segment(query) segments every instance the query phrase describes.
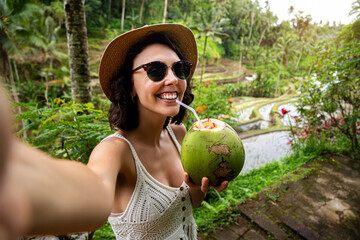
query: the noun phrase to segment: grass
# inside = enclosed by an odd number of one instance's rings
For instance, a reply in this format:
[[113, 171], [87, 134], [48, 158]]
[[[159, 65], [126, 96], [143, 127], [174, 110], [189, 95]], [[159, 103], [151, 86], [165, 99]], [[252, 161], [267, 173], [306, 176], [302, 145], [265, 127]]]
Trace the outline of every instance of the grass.
[[110, 224], [108, 222], [101, 227], [101, 228], [94, 232], [93, 239], [96, 240], [113, 239], [115, 239], [115, 236]]
[[[319, 156], [319, 153], [315, 153], [299, 151], [277, 161], [272, 162], [263, 167], [250, 171], [244, 174], [240, 175], [231, 182], [226, 190], [220, 193], [215, 193], [215, 190], [210, 190], [208, 194], [209, 198], [204, 201], [201, 206], [193, 211], [196, 222], [200, 231], [211, 231], [220, 226], [229, 224], [234, 217], [239, 213], [236, 209], [236, 205], [253, 196], [275, 183], [279, 182], [284, 179], [296, 179], [296, 177], [287, 177], [294, 171], [302, 165], [311, 160]], [[299, 174], [303, 177], [311, 172], [304, 171]], [[272, 196], [275, 200], [276, 196]]]

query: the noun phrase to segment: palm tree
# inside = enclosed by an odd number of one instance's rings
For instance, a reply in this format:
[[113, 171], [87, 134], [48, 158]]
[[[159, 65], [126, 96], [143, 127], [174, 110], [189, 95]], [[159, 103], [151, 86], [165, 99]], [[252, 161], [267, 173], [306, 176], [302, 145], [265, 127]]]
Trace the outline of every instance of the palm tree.
[[193, 28], [199, 31], [200, 35], [201, 36], [205, 37], [204, 43], [204, 47], [202, 57], [202, 66], [201, 70], [200, 87], [202, 84], [203, 76], [206, 63], [205, 57], [206, 53], [207, 41], [209, 37], [217, 41], [221, 42], [221, 37], [227, 37], [228, 35], [224, 32], [223, 25], [227, 22], [227, 18], [222, 18], [219, 13], [218, 8], [214, 3], [203, 2], [201, 10], [197, 15], [198, 26]]
[[58, 21], [58, 27], [61, 28], [63, 21], [64, 23], [65, 15], [63, 5], [63, 3], [59, 1], [52, 1], [49, 7], [45, 7], [49, 10], [50, 14], [54, 19], [54, 20]]
[[112, 6], [111, 8], [112, 2], [113, 1], [109, 0], [108, 5], [108, 20], [110, 24], [111, 22], [111, 12]]
[[264, 49], [263, 48], [256, 45], [249, 47], [248, 50], [248, 54], [251, 58], [252, 62], [252, 65], [255, 67], [256, 66], [258, 62], [260, 62], [259, 60], [261, 56], [264, 52]]
[[142, 0], [141, 3], [139, 17], [139, 22], [142, 23], [142, 19], [144, 6], [145, 0]]
[[282, 71], [282, 65], [283, 67], [284, 65], [287, 70], [288, 66], [289, 59], [291, 59], [297, 51], [296, 48], [297, 48], [296, 39], [294, 35], [290, 33], [284, 32], [283, 35], [278, 38], [278, 43], [274, 44], [273, 51], [273, 58], [276, 59], [273, 64], [276, 68], [278, 71], [278, 77], [276, 83], [275, 93], [274, 94], [276, 98], [277, 94], [277, 93]]
[[[45, 81], [52, 80], [54, 79], [49, 79], [49, 75], [53, 73], [53, 65], [54, 61], [60, 62], [68, 57], [61, 52], [57, 50], [57, 45], [58, 33], [60, 29], [60, 26], [56, 26], [57, 23], [55, 21], [50, 15], [46, 16], [48, 17], [42, 16], [36, 19], [34, 19], [32, 23], [34, 27], [33, 29], [34, 35], [32, 39], [33, 43], [37, 49], [40, 49], [42, 55], [41, 56], [42, 64], [46, 63], [46, 68], [41, 69], [45, 74]], [[45, 84], [45, 98], [48, 103], [48, 84]], [[45, 12], [49, 10], [48, 8], [45, 8]]]
[[165, 23], [166, 19], [167, 13], [168, 0], [164, 0], [164, 7], [163, 18], [162, 23]]
[[266, 6], [265, 7], [266, 11], [265, 16], [265, 26], [260, 26], [263, 27], [263, 31], [261, 33], [260, 38], [258, 44], [258, 46], [261, 46], [262, 41], [265, 35], [265, 32], [268, 31], [268, 32], [270, 31], [271, 23], [273, 18], [272, 13], [270, 10], [269, 2], [267, 1], [265, 1]]
[[2, 68], [3, 76], [6, 80], [9, 80], [7, 76], [11, 74], [10, 69], [10, 64], [11, 56], [20, 55], [22, 54], [22, 47], [24, 43], [28, 44], [31, 40], [33, 36], [30, 21], [31, 18], [35, 13], [42, 14], [42, 9], [37, 5], [29, 3], [25, 0], [12, 1], [9, 3], [5, 0], [0, 0], [0, 42], [1, 64]]
[[277, 54], [277, 56], [285, 67], [287, 70], [288, 66], [289, 58], [291, 58], [296, 52], [296, 40], [294, 35], [290, 33], [284, 32], [282, 36], [279, 37], [277, 43], [274, 44], [274, 49]]
[[72, 98], [75, 103], [86, 103], [91, 101], [90, 80], [90, 75], [88, 65], [89, 65], [87, 41], [87, 34], [85, 14], [84, 7], [84, 0], [65, 0], [64, 2], [66, 19], [67, 38], [68, 44], [68, 48], [71, 84]]
[[[17, 55], [23, 55], [22, 47], [25, 43], [28, 47], [33, 38], [32, 27], [30, 20], [35, 13], [42, 14], [42, 9], [38, 5], [29, 3], [25, 0], [16, 0], [9, 2], [5, 0], [0, 0], [0, 58], [3, 78], [4, 78], [6, 82], [10, 83], [13, 97], [15, 102], [19, 103], [18, 94], [15, 85], [11, 61], [13, 64], [15, 73], [17, 73], [16, 64], [15, 60], [11, 59]], [[21, 108], [17, 107], [18, 114], [21, 114]]]
[[302, 57], [305, 51], [306, 52], [310, 47], [311, 49], [311, 42], [307, 40], [301, 39], [303, 40], [299, 42], [300, 48], [298, 59], [295, 66], [295, 70], [297, 70], [298, 67]]
[[131, 15], [126, 16], [126, 20], [127, 19], [130, 21], [131, 25], [131, 30], [134, 29], [137, 24], [137, 20], [139, 17], [139, 16], [135, 14], [135, 10], [133, 8], [131, 13]]
[[352, 8], [349, 14], [350, 15], [356, 14], [357, 12], [357, 16], [355, 17], [360, 17], [360, 0], [357, 0], [352, 3]]
[[122, 8], [121, 23], [121, 31], [122, 33], [124, 28], [124, 24], [125, 12], [126, 0], [123, 0], [122, 3]]

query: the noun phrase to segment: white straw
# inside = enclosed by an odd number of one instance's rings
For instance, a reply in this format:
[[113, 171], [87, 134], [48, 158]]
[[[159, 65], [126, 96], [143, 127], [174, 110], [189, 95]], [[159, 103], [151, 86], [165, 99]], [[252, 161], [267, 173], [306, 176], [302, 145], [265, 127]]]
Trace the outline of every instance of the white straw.
[[176, 99], [176, 102], [182, 106], [188, 109], [193, 112], [193, 113], [197, 119], [199, 123], [202, 128], [205, 128], [200, 120], [199, 116], [197, 114], [194, 109], [183, 103]]

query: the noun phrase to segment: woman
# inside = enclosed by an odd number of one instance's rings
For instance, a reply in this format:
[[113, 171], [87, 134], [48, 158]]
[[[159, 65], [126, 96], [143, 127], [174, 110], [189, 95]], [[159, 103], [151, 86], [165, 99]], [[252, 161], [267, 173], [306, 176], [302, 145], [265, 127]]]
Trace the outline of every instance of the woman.
[[[101, 226], [112, 211], [109, 220], [118, 239], [196, 239], [196, 228], [191, 209], [200, 205], [208, 189], [208, 179], [204, 178], [201, 186], [193, 185], [181, 166], [179, 148], [186, 131], [181, 122], [186, 111], [174, 102], [176, 98], [189, 105], [193, 98], [190, 87], [190, 81], [195, 69], [197, 58], [196, 43], [193, 35], [188, 28], [175, 24], [160, 24], [145, 27], [123, 34], [111, 42], [104, 53], [100, 67], [100, 81], [105, 94], [112, 102], [109, 119], [111, 126], [120, 130], [100, 143], [94, 150], [87, 166], [77, 162], [52, 159], [46, 154], [19, 141], [12, 134], [10, 110], [1, 85], [0, 88], [0, 239], [13, 239], [20, 235], [29, 235], [62, 234], [93, 230]], [[227, 187], [227, 181], [214, 189], [221, 191]]]
[[[182, 167], [180, 157], [180, 145], [186, 133], [186, 128], [181, 123], [186, 111], [176, 103], [177, 99], [189, 105], [194, 99], [189, 85], [197, 63], [197, 49], [195, 39], [190, 29], [184, 26], [176, 24], [157, 24], [136, 29], [118, 36], [108, 45], [101, 60], [99, 76], [103, 91], [112, 103], [109, 113], [109, 121], [112, 128], [117, 129], [116, 133], [109, 136], [96, 147], [91, 155], [87, 166], [102, 178], [104, 185], [113, 195], [114, 200], [111, 214], [108, 219], [118, 239], [196, 239], [196, 226], [192, 213], [192, 208], [199, 206], [204, 199], [209, 186], [208, 178], [203, 178], [201, 186], [193, 185]], [[223, 182], [216, 190], [221, 191], [226, 188], [228, 182]]]

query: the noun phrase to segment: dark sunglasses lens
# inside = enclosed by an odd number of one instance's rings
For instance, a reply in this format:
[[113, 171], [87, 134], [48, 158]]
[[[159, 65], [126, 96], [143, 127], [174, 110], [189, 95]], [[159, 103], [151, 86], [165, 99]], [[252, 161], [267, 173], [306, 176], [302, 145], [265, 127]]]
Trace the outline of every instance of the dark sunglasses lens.
[[191, 66], [190, 63], [183, 61], [179, 61], [174, 64], [173, 69], [176, 76], [180, 79], [184, 80], [188, 78], [190, 74], [191, 70]]
[[167, 66], [163, 63], [159, 62], [152, 62], [152, 63], [148, 65], [147, 70], [147, 74], [149, 78], [153, 81], [158, 82], [156, 81], [161, 81], [166, 75]]

